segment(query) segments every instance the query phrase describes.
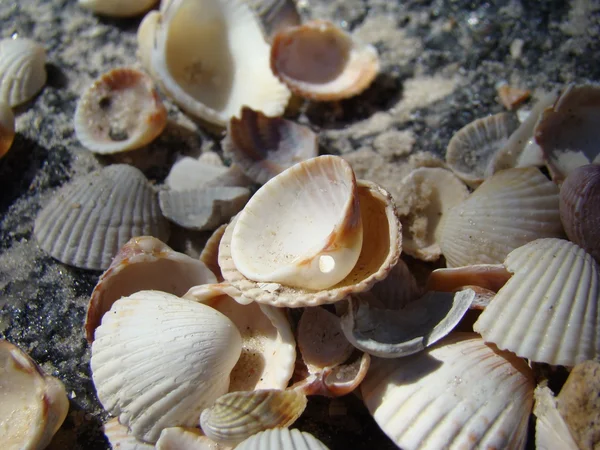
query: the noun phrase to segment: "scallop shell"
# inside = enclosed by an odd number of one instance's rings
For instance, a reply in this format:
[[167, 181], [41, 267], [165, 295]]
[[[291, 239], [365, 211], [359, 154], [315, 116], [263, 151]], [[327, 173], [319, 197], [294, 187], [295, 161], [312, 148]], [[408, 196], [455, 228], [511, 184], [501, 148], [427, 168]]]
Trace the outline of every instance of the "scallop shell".
[[129, 432], [127, 428], [119, 423], [117, 418], [112, 418], [103, 425], [103, 431], [110, 444], [112, 449], [117, 450], [153, 450], [155, 449], [154, 445], [144, 443], [139, 441]]
[[5, 38], [0, 41], [0, 103], [5, 103], [12, 107], [19, 105], [33, 98], [42, 88], [46, 84], [47, 74], [45, 66], [46, 62], [46, 53], [44, 48], [38, 43], [32, 40], [24, 38]]
[[235, 450], [329, 450], [324, 444], [309, 433], [300, 431], [296, 429], [282, 428], [275, 428], [258, 433], [248, 438], [237, 446]]
[[92, 11], [95, 13], [112, 17], [130, 17], [139, 15], [149, 10], [158, 0], [78, 0], [79, 5], [84, 8]]
[[271, 70], [281, 80], [296, 94], [313, 100], [328, 101], [340, 100], [360, 94], [373, 82], [379, 71], [379, 61], [376, 49], [370, 45], [363, 44], [330, 22], [319, 20], [315, 20], [296, 27], [284, 29], [273, 36], [271, 51]]
[[0, 339], [0, 405], [0, 431], [3, 446], [9, 449], [43, 449], [48, 445], [67, 416], [69, 405], [64, 386], [61, 381], [46, 374], [26, 353], [7, 341]]
[[362, 219], [364, 240], [369, 245], [363, 245], [358, 261], [348, 276], [338, 284], [328, 289], [319, 291], [288, 287], [277, 283], [260, 283], [247, 279], [236, 269], [231, 256], [231, 239], [236, 220], [232, 220], [226, 229], [219, 248], [219, 263], [224, 277], [240, 294], [230, 293], [239, 302], [255, 301], [276, 306], [298, 307], [303, 306], [313, 306], [325, 303], [333, 303], [351, 294], [369, 290], [375, 283], [384, 279], [398, 262], [401, 249], [401, 226], [396, 216], [393, 202], [389, 193], [372, 182], [362, 180], [357, 183], [357, 189]]
[[12, 111], [8, 104], [0, 102], [0, 158], [2, 158], [8, 151], [11, 147], [14, 140], [15, 134], [15, 119]]
[[309, 128], [279, 117], [270, 118], [261, 113], [243, 106], [240, 119], [232, 118], [229, 123], [226, 137], [222, 142], [224, 154], [241, 167], [245, 174], [256, 183], [265, 184], [268, 180], [297, 163], [318, 156], [317, 135]]
[[[270, 47], [264, 40], [259, 22], [246, 4], [240, 0], [172, 0], [161, 5], [161, 18], [154, 29], [154, 42], [150, 58], [150, 73], [161, 87], [183, 110], [196, 117], [214, 124], [225, 126], [231, 117], [238, 116], [243, 104], [270, 116], [276, 116], [283, 113], [291, 93], [269, 70]], [[152, 21], [141, 37], [146, 40], [140, 43], [140, 48], [147, 48], [148, 35], [153, 32]]]
[[141, 171], [129, 165], [115, 164], [90, 173], [83, 177], [76, 179], [61, 189], [37, 216], [34, 227], [34, 234], [41, 248], [53, 257], [66, 264], [85, 269], [106, 270], [119, 249], [134, 236], [152, 235], [165, 242], [169, 235], [169, 224], [160, 212], [157, 195]]
[[119, 416], [119, 421], [128, 427], [136, 438], [149, 443], [156, 442], [163, 428], [175, 426], [194, 426], [201, 411], [226, 392], [229, 385], [229, 375], [240, 355], [242, 342], [237, 328], [227, 317], [208, 306], [157, 291], [141, 291], [116, 301], [96, 331], [96, 338], [92, 345], [91, 369], [99, 400], [110, 414]]
[[558, 206], [558, 187], [548, 179], [536, 168], [510, 169], [496, 173], [488, 179], [463, 202], [450, 209], [442, 219], [440, 226], [440, 246], [446, 259], [448, 267], [455, 267], [476, 264], [494, 264], [501, 263], [510, 251], [535, 239], [547, 237], [561, 237], [563, 233]]
[[232, 445], [240, 442], [254, 434], [267, 429], [287, 427], [294, 423], [304, 410], [307, 404], [307, 398], [302, 392], [292, 389], [288, 390], [259, 390], [248, 392], [232, 392], [224, 395], [218, 399], [213, 406], [204, 410], [200, 417], [201, 428], [205, 434], [215, 442]]
[[92, 293], [88, 307], [85, 327], [87, 340], [91, 343], [94, 338], [94, 331], [99, 325], [103, 316], [119, 298], [130, 295], [141, 290], [156, 290], [180, 296], [186, 293], [190, 287], [201, 284], [216, 283], [216, 277], [203, 263], [184, 254], [175, 251], [158, 239], [148, 236], [134, 237], [124, 245], [116, 255], [107, 271], [102, 274]]
[[96, 153], [108, 154], [137, 149], [148, 144], [161, 134], [167, 123], [167, 112], [158, 94], [150, 77], [137, 69], [122, 67], [112, 70], [102, 75], [83, 93], [78, 102], [74, 119], [75, 134], [83, 146]]
[[571, 366], [587, 359], [600, 357], [600, 268], [593, 258], [577, 245], [565, 240], [549, 238], [536, 240], [516, 249], [508, 255], [504, 264], [509, 272], [515, 273], [499, 291], [474, 325], [474, 330], [480, 333], [487, 342], [492, 342], [500, 348], [509, 350], [524, 358], [549, 364]]
[[499, 351], [493, 346], [485, 344], [481, 338], [471, 333], [454, 333], [426, 351], [405, 358], [391, 359], [375, 359], [367, 377], [361, 385], [361, 390], [365, 404], [382, 430], [400, 447], [406, 450], [433, 448], [453, 448], [476, 449], [491, 448], [524, 449], [528, 421], [533, 401], [534, 377], [531, 370], [523, 360], [508, 352]]
[[224, 234], [227, 225], [223, 224], [215, 230], [207, 241], [199, 257], [200, 261], [204, 263], [215, 275], [218, 283], [224, 281], [218, 262], [218, 252], [221, 239]]
[[154, 448], [157, 450], [231, 450], [232, 447], [217, 443], [202, 434], [201, 430], [194, 428], [171, 427], [163, 430]]
[[358, 195], [354, 174], [349, 164], [340, 157], [325, 155], [297, 164], [272, 179], [257, 191], [239, 215], [233, 230], [231, 241], [231, 254], [236, 268], [248, 279], [261, 282], [275, 282], [290, 286], [311, 289], [325, 289], [338, 283], [348, 275], [357, 262], [363, 242], [363, 233]]
[[536, 450], [580, 450], [572, 436], [568, 427], [559, 412], [556, 405], [556, 400], [552, 392], [548, 387], [539, 386], [534, 390], [535, 403], [533, 412], [536, 417], [535, 434], [535, 440]]

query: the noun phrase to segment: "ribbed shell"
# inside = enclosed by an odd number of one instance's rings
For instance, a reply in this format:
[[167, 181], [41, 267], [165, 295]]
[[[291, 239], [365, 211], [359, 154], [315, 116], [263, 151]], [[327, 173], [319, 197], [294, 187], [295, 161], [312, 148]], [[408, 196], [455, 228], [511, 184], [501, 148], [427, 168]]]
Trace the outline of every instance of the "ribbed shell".
[[47, 75], [45, 66], [46, 62], [46, 54], [44, 48], [38, 43], [32, 40], [23, 38], [5, 38], [0, 41], [0, 102], [5, 103], [12, 107], [19, 105], [33, 98], [42, 88], [46, 84]]
[[2, 158], [8, 151], [12, 145], [15, 135], [15, 119], [12, 110], [8, 104], [0, 101], [0, 158]]
[[549, 237], [562, 237], [563, 233], [559, 212], [558, 187], [544, 176], [536, 167], [501, 171], [488, 179], [463, 202], [450, 209], [442, 219], [440, 226], [440, 246], [447, 262], [448, 267], [456, 267], [477, 264], [492, 264], [501, 263], [510, 251], [535, 239]]
[[241, 352], [241, 337], [235, 325], [222, 314], [208, 306], [157, 291], [140, 291], [115, 303], [96, 331], [96, 338], [92, 345], [91, 369], [99, 400], [109, 413], [119, 417], [119, 421], [128, 427], [136, 438], [152, 443], [156, 442], [163, 428], [175, 426], [196, 426], [200, 412], [228, 390], [229, 375]]
[[367, 376], [361, 385], [361, 391], [366, 405], [380, 427], [403, 450], [428, 449], [467, 449], [502, 448], [515, 450], [524, 448], [528, 421], [533, 402], [534, 376], [526, 362], [511, 353], [499, 351], [493, 346], [486, 345], [477, 335], [470, 333], [454, 333], [426, 351], [404, 358], [385, 360], [374, 360]]
[[160, 211], [157, 195], [142, 172], [132, 166], [117, 164], [95, 171], [73, 181], [61, 189], [37, 216], [34, 227], [34, 234], [41, 248], [53, 257], [66, 264], [85, 269], [106, 270], [119, 249], [132, 237], [147, 235], [166, 241], [169, 235], [169, 224]]
[[488, 342], [493, 342], [500, 348], [509, 350], [524, 358], [555, 365], [571, 366], [587, 359], [600, 357], [600, 268], [593, 258], [582, 249], [569, 241], [558, 239], [538, 239], [511, 252], [504, 263], [508, 271], [514, 273], [479, 317], [473, 328]]
[[258, 433], [248, 438], [237, 446], [235, 450], [329, 450], [324, 444], [309, 433], [300, 431], [296, 429], [280, 428], [276, 428]]

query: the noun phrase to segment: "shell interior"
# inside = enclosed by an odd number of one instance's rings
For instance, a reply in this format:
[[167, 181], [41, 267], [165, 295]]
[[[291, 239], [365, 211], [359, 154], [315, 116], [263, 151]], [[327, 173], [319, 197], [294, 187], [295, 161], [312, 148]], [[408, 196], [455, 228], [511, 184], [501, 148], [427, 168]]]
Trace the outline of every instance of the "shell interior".
[[270, 39], [274, 34], [283, 29], [299, 25], [302, 21], [294, 0], [247, 0], [248, 3], [259, 17], [265, 36]]
[[94, 12], [95, 13], [112, 17], [130, 17], [142, 14], [151, 8], [158, 0], [129, 0], [125, 1], [121, 0], [78, 0], [79, 5]]
[[205, 264], [215, 275], [218, 283], [224, 281], [218, 262], [218, 253], [220, 242], [225, 232], [227, 224], [223, 224], [215, 230], [207, 241], [199, 256], [199, 260]]
[[548, 387], [539, 385], [534, 391], [535, 403], [533, 411], [536, 417], [535, 434], [535, 441], [536, 449], [543, 450], [563, 449], [564, 450], [579, 450], [580, 447], [576, 444], [566, 423], [557, 408], [556, 400], [552, 392]]
[[107, 421], [103, 426], [103, 430], [106, 437], [111, 446], [112, 449], [127, 450], [155, 450], [155, 445], [145, 443], [138, 440], [129, 432], [126, 426], [121, 425], [116, 417]]
[[[204, 435], [200, 429], [196, 428], [170, 427], [163, 430], [154, 448], [157, 450], [231, 450], [232, 447], [217, 443]], [[118, 449], [121, 450], [138, 450], [136, 449]]]
[[33, 98], [42, 88], [45, 84], [47, 79], [46, 64], [46, 53], [44, 48], [38, 43], [32, 40], [23, 38], [5, 38], [0, 41], [0, 103], [5, 103], [12, 107], [19, 105]]

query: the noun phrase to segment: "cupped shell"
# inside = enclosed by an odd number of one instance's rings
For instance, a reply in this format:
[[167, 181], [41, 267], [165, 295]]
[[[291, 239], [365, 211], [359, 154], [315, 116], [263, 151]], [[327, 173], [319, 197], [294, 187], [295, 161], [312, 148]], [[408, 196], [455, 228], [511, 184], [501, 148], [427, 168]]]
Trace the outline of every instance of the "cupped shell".
[[94, 12], [95, 13], [112, 17], [130, 17], [142, 14], [150, 9], [158, 0], [78, 0], [79, 5]]
[[534, 378], [531, 370], [524, 361], [511, 353], [497, 350], [494, 346], [485, 344], [481, 338], [471, 333], [453, 333], [428, 350], [405, 358], [393, 359], [375, 359], [365, 380], [360, 386], [365, 404], [382, 430], [400, 447], [406, 450], [433, 448], [463, 448], [467, 449], [498, 448], [523, 449], [525, 445], [527, 426], [533, 402]]
[[[231, 450], [232, 447], [217, 443], [205, 436], [200, 429], [194, 428], [172, 427], [163, 430], [155, 446], [155, 450]], [[121, 450], [128, 450], [126, 449], [118, 449]]]
[[571, 366], [587, 359], [600, 357], [600, 268], [593, 258], [578, 246], [566, 240], [549, 238], [536, 240], [516, 249], [508, 255], [504, 264], [513, 275], [495, 296], [474, 325], [474, 330], [482, 335], [485, 340], [535, 362]]
[[559, 213], [558, 187], [548, 179], [536, 168], [510, 169], [499, 172], [487, 180], [464, 201], [450, 209], [442, 219], [440, 226], [440, 246], [447, 262], [448, 267], [456, 267], [477, 264], [493, 264], [502, 263], [507, 254], [514, 249], [538, 238], [553, 237], [562, 237], [563, 231]]
[[47, 77], [46, 66], [46, 52], [40, 44], [32, 40], [24, 38], [5, 38], [0, 41], [0, 103], [5, 103], [12, 107], [19, 105], [33, 98], [45, 85]]
[[211, 307], [157, 291], [141, 291], [115, 302], [96, 331], [95, 340], [92, 345], [91, 369], [99, 400], [110, 414], [118, 416], [121, 423], [129, 427], [135, 437], [146, 442], [155, 443], [164, 428], [176, 426], [194, 426], [197, 422], [200, 412], [226, 392], [229, 386], [229, 375], [240, 355], [242, 342], [237, 327], [226, 317]]
[[108, 268], [113, 258], [121, 247], [132, 237], [151, 235], [165, 242], [169, 235], [169, 224], [160, 211], [157, 195], [142, 172], [132, 166], [116, 164], [90, 173], [83, 177], [76, 179], [61, 189], [37, 216], [34, 227], [34, 234], [41, 248], [53, 257], [66, 264], [85, 269], [104, 270]]
[[218, 283], [224, 281], [218, 262], [218, 254], [220, 242], [224, 234], [228, 224], [223, 224], [215, 230], [205, 244], [199, 257], [200, 261], [204, 263], [215, 275]]
[[309, 433], [300, 431], [296, 429], [282, 428], [275, 428], [258, 433], [245, 440], [236, 447], [236, 450], [328, 450], [328, 447]]
[[259, 17], [265, 36], [270, 40], [273, 35], [279, 31], [287, 28], [300, 25], [302, 20], [296, 6], [295, 0], [247, 0], [248, 3]]
[[7, 103], [0, 102], [0, 158], [2, 158], [8, 151], [12, 145], [15, 135], [15, 119], [12, 110]]

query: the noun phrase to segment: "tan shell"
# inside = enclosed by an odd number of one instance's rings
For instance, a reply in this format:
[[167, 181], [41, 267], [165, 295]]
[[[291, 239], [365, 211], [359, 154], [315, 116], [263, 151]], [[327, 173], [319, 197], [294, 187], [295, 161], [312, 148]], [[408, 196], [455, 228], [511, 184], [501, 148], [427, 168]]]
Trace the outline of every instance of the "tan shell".
[[15, 119], [12, 110], [8, 104], [0, 102], [0, 158], [2, 158], [8, 151], [11, 147], [15, 136]]
[[142, 14], [150, 9], [158, 0], [78, 0], [78, 4], [84, 8], [88, 9], [98, 14], [113, 17], [130, 17]]
[[153, 450], [155, 449], [154, 445], [145, 443], [137, 440], [128, 430], [126, 426], [121, 425], [116, 417], [104, 422], [103, 429], [104, 433], [110, 444], [112, 449], [119, 450]]
[[428, 278], [425, 290], [432, 291], [454, 292], [465, 286], [478, 286], [496, 292], [511, 278], [512, 273], [508, 272], [503, 264], [481, 264], [451, 268], [443, 268], [432, 271]]
[[12, 107], [19, 105], [33, 98], [43, 87], [47, 81], [46, 62], [46, 53], [44, 47], [32, 39], [18, 38], [7, 38], [0, 40], [0, 103], [5, 103]]
[[557, 408], [556, 400], [552, 392], [548, 387], [539, 385], [534, 391], [535, 403], [533, 412], [536, 417], [535, 440], [536, 450], [580, 450], [563, 418]]
[[218, 283], [224, 281], [218, 262], [218, 252], [220, 243], [228, 224], [223, 224], [215, 230], [207, 241], [199, 257], [200, 261], [204, 263], [215, 275]]
[[505, 108], [509, 110], [513, 110], [517, 108], [530, 97], [531, 93], [529, 90], [517, 88], [504, 83], [497, 86], [497, 92], [500, 102]]

